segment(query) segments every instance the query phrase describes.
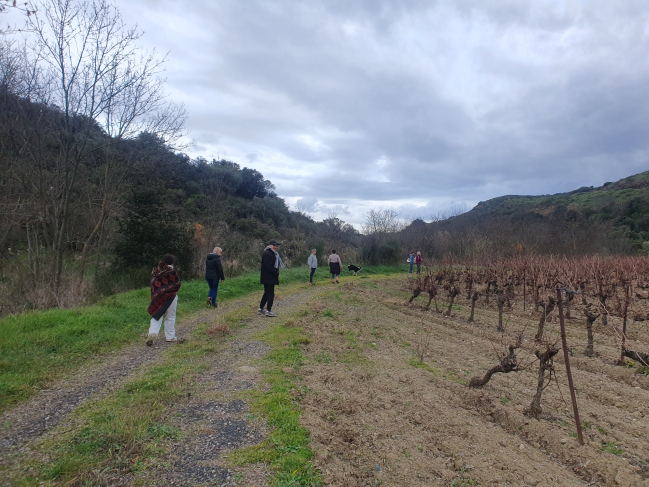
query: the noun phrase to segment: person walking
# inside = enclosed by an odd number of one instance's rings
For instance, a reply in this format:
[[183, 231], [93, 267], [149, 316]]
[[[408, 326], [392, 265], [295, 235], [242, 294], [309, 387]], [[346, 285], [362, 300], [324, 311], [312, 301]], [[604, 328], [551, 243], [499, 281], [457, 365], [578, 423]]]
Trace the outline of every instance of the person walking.
[[205, 278], [209, 287], [209, 291], [207, 301], [208, 306], [218, 307], [217, 300], [219, 281], [224, 282], [225, 278], [221, 260], [222, 249], [219, 247], [215, 247], [212, 253], [207, 254], [206, 267], [206, 273]]
[[421, 252], [418, 251], [416, 256], [415, 261], [417, 268], [417, 274], [420, 274], [421, 268], [422, 257], [421, 256]]
[[[260, 282], [264, 287], [264, 292], [259, 306], [258, 315], [264, 315], [268, 317], [275, 317], [276, 315], [272, 312], [272, 308], [274, 300], [274, 286], [279, 284], [279, 278], [280, 276], [279, 269], [285, 267], [277, 251], [279, 243], [274, 239], [269, 242], [262, 255]], [[263, 309], [266, 305], [266, 310]]]
[[310, 269], [310, 276], [309, 281], [310, 285], [313, 285], [313, 276], [316, 270], [318, 265], [317, 256], [317, 250], [312, 248], [312, 252], [308, 259], [308, 265]]
[[330, 268], [330, 272], [332, 276], [332, 283], [339, 283], [338, 279], [342, 268], [342, 264], [340, 256], [337, 254], [335, 249], [334, 249], [328, 259], [329, 266]]
[[414, 251], [411, 251], [411, 252], [408, 259], [409, 265], [409, 274], [412, 274], [414, 261], [415, 261], [414, 255]]
[[151, 292], [151, 300], [148, 308], [148, 312], [151, 316], [150, 326], [146, 346], [152, 346], [159, 333], [164, 319], [164, 330], [167, 342], [174, 342], [181, 341], [176, 336], [175, 331], [176, 311], [178, 299], [177, 293], [181, 286], [180, 280], [178, 274], [173, 265], [175, 262], [175, 257], [166, 254], [159, 263], [157, 267], [153, 268], [150, 278]]

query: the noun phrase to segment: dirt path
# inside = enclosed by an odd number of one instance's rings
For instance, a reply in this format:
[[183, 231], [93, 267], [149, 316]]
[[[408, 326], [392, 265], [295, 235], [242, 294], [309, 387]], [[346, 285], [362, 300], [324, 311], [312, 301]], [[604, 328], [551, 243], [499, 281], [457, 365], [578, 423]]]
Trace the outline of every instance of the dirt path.
[[[24, 443], [37, 437], [58, 425], [70, 413], [86, 400], [109, 394], [122, 385], [125, 379], [138, 369], [156, 360], [169, 345], [163, 339], [159, 339], [153, 347], [144, 347], [144, 338], [141, 343], [135, 343], [118, 352], [87, 365], [72, 377], [61, 381], [50, 389], [42, 391], [27, 402], [6, 412], [0, 416], [0, 460], [8, 450], [20, 447]], [[210, 317], [212, 309], [196, 313], [188, 319], [179, 322], [178, 331], [179, 336], [189, 334], [197, 325]]]
[[[217, 310], [202, 310], [177, 323], [178, 336], [188, 336], [198, 324], [215, 320], [233, 310], [246, 308], [251, 311], [227, 339], [225, 348], [210, 356], [208, 370], [197, 378], [190, 397], [169, 409], [164, 420], [181, 430], [178, 439], [171, 444], [169, 453], [157, 467], [140, 474], [112, 477], [108, 474], [97, 478], [101, 485], [166, 485], [183, 486], [206, 485], [266, 485], [270, 470], [263, 464], [234, 470], [226, 464], [227, 452], [233, 449], [257, 443], [265, 437], [266, 427], [263, 420], [250, 414], [247, 402], [242, 396], [242, 391], [264, 387], [259, 370], [250, 365], [269, 351], [269, 347], [255, 338], [256, 334], [273, 320], [256, 314], [257, 294], [223, 305]], [[50, 390], [43, 391], [28, 402], [5, 413], [0, 419], [0, 472], [10, 465], [15, 473], [30, 456], [36, 455], [34, 445], [50, 436], [58, 425], [65, 424], [70, 414], [85, 402], [100, 399], [120, 389], [126, 381], [154, 364], [168, 348], [183, 344], [168, 344], [160, 338], [153, 347], [147, 347], [143, 343], [134, 343], [116, 354], [93, 362], [72, 377], [62, 381]], [[288, 314], [294, 307], [302, 305], [308, 296], [318, 292], [314, 287], [289, 293], [280, 288], [274, 311], [279, 314]], [[12, 485], [13, 480], [0, 473], [0, 485]]]
[[[147, 473], [147, 485], [161, 485], [188, 486], [205, 485], [262, 487], [266, 485], [270, 471], [267, 465], [259, 464], [233, 469], [227, 465], [227, 453], [234, 449], [258, 443], [266, 436], [266, 422], [249, 413], [249, 407], [242, 391], [265, 388], [265, 384], [254, 362], [262, 357], [271, 349], [255, 336], [274, 320], [256, 314], [257, 295], [244, 304], [252, 311], [228, 341], [227, 349], [215, 355], [211, 361], [208, 371], [197, 379], [198, 388], [189, 400], [168, 414], [174, 418], [174, 424], [180, 428], [182, 440], [175, 443], [167, 459], [167, 465]], [[280, 292], [272, 310], [280, 316], [288, 316], [297, 308], [328, 290], [324, 287], [302, 289], [292, 293]]]

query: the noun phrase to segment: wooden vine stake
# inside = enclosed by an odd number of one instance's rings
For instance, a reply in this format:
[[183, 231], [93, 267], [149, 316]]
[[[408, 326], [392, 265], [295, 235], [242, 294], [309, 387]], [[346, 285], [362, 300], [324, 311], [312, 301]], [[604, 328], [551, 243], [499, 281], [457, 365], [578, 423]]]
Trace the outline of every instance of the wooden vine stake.
[[621, 354], [619, 362], [618, 360], [618, 365], [624, 366], [625, 362], [626, 338], [627, 322], [627, 318], [629, 299], [629, 287], [627, 284], [625, 287], [625, 299], [623, 311], [623, 324], [622, 335]]
[[562, 343], [568, 381], [572, 402], [573, 410], [577, 431], [579, 444], [583, 446], [584, 443], [581, 426], [573, 383], [569, 361], [569, 355], [568, 351], [563, 311], [562, 294], [561, 296], [562, 290], [557, 287], [557, 299], [561, 332]]

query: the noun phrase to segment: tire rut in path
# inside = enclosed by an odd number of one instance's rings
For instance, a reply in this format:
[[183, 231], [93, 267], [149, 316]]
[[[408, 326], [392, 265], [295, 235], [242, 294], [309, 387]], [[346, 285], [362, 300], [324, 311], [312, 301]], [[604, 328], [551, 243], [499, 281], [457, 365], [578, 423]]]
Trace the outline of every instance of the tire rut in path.
[[[142, 340], [129, 345], [115, 355], [106, 357], [98, 363], [88, 365], [72, 378], [61, 380], [50, 389], [43, 390], [24, 404], [18, 405], [0, 416], [0, 455], [19, 447], [28, 441], [38, 437], [60, 424], [64, 418], [91, 397], [107, 395], [121, 386], [130, 375], [141, 367], [156, 360], [165, 349], [178, 344], [167, 344], [163, 338], [159, 338], [153, 347], [146, 347]], [[190, 334], [195, 327], [214, 315], [213, 310], [204, 310], [193, 314], [187, 321], [180, 322], [178, 331], [185, 335]]]

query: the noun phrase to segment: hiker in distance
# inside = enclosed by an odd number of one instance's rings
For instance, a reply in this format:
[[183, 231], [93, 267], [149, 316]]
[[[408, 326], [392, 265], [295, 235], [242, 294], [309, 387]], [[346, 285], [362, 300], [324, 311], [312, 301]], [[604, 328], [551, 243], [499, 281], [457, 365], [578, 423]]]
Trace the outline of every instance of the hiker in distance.
[[310, 274], [309, 281], [310, 285], [313, 285], [313, 276], [317, 268], [318, 264], [317, 259], [317, 254], [316, 256], [317, 250], [313, 248], [311, 255], [309, 256], [307, 264], [310, 269]]
[[421, 268], [422, 259], [420, 250], [419, 252], [418, 250], [415, 260], [415, 261], [417, 268], [417, 274], [420, 274]]
[[183, 342], [176, 337], [175, 331], [176, 311], [178, 298], [177, 293], [181, 286], [180, 280], [177, 272], [174, 267], [175, 257], [170, 255], [165, 255], [158, 264], [158, 266], [153, 268], [150, 278], [151, 290], [151, 300], [148, 311], [151, 316], [150, 326], [146, 345], [152, 346], [159, 333], [164, 319], [164, 329], [167, 342]]
[[414, 252], [412, 250], [408, 258], [409, 268], [409, 274], [412, 274], [413, 269], [413, 265], [415, 261]]
[[217, 307], [217, 297], [219, 281], [224, 282], [225, 279], [221, 259], [222, 249], [219, 247], [215, 247], [212, 253], [208, 254], [206, 262], [206, 273], [205, 278], [209, 287], [209, 291], [207, 301], [207, 306]]
[[[272, 313], [272, 309], [274, 298], [274, 286], [279, 284], [279, 278], [280, 276], [279, 269], [285, 267], [277, 251], [279, 243], [274, 239], [269, 242], [262, 255], [260, 282], [264, 287], [264, 292], [259, 306], [258, 315], [264, 315], [268, 317], [275, 317], [276, 315]], [[266, 305], [266, 310], [263, 309]]]
[[339, 283], [339, 275], [342, 269], [342, 264], [340, 256], [337, 254], [335, 248], [329, 257], [328, 261], [330, 269], [330, 272], [332, 276], [332, 283]]

